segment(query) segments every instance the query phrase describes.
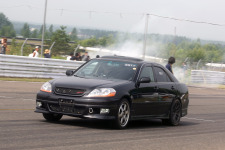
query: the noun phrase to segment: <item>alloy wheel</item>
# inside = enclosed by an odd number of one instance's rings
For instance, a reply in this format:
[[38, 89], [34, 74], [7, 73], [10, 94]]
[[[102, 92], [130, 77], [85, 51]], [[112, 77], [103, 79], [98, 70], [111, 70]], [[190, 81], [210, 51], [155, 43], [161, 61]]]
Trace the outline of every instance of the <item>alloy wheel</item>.
[[171, 124], [176, 126], [177, 125], [179, 124], [181, 116], [181, 108], [182, 110], [181, 102], [179, 100], [175, 100], [172, 106], [171, 113]]
[[121, 127], [125, 127], [127, 124], [129, 120], [130, 114], [130, 107], [128, 102], [127, 101], [123, 101], [120, 106], [118, 112], [118, 117], [119, 123]]

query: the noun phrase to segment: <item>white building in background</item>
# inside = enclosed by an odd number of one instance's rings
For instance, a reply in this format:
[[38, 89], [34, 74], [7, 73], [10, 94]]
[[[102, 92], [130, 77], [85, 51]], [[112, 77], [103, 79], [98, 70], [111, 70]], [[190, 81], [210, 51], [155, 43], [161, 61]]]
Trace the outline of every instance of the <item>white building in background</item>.
[[32, 32], [37, 29], [35, 28], [30, 28], [30, 31]]

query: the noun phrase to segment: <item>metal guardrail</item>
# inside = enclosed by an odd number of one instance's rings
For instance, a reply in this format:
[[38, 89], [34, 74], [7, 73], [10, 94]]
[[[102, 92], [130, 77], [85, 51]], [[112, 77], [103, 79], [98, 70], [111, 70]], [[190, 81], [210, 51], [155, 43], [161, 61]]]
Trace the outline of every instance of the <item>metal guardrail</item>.
[[225, 84], [225, 72], [214, 71], [198, 70], [192, 70], [191, 73], [191, 82], [194, 83], [199, 83], [214, 84]]
[[69, 61], [56, 59], [42, 58], [34, 58], [23, 56], [5, 55], [1, 55], [0, 53], [0, 76], [9, 77], [22, 77], [43, 78], [58, 78], [66, 75], [65, 74], [66, 70], [71, 69], [75, 69], [82, 65], [85, 62], [81, 61]]
[[[43, 78], [58, 78], [66, 75], [65, 74], [66, 70], [71, 69], [76, 69], [84, 63], [83, 61], [69, 61], [56, 59], [42, 58], [34, 58], [23, 56], [5, 55], [1, 55], [0, 53], [0, 76], [9, 77], [22, 77]], [[225, 84], [225, 72], [214, 71], [198, 70], [192, 70], [191, 73], [191, 82], [194, 83], [219, 84]]]

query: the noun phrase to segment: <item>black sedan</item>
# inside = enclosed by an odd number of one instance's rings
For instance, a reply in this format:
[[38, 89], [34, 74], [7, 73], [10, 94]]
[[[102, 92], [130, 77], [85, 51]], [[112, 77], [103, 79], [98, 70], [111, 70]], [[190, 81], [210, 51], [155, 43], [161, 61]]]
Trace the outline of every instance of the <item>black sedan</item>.
[[83, 118], [90, 118], [110, 120], [113, 122], [115, 127], [121, 129], [127, 127], [129, 120], [153, 118], [161, 119], [164, 124], [173, 125], [175, 126], [179, 124], [181, 117], [187, 115], [189, 96], [187, 86], [179, 82], [166, 68], [159, 64], [145, 61], [135, 58], [119, 56], [103, 56], [105, 57], [90, 60], [76, 70], [67, 70], [66, 77], [55, 79], [45, 83], [37, 94], [36, 103], [36, 113], [42, 113], [44, 118], [48, 121], [58, 121], [65, 115]]

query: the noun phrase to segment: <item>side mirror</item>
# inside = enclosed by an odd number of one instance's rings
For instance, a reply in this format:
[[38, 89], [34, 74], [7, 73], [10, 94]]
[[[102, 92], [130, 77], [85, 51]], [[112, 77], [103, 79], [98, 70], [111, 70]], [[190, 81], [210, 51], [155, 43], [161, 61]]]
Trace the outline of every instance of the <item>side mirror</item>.
[[137, 82], [140, 83], [150, 83], [151, 81], [152, 80], [148, 77], [143, 77]]
[[70, 76], [74, 74], [75, 70], [67, 70], [66, 73], [67, 76]]

